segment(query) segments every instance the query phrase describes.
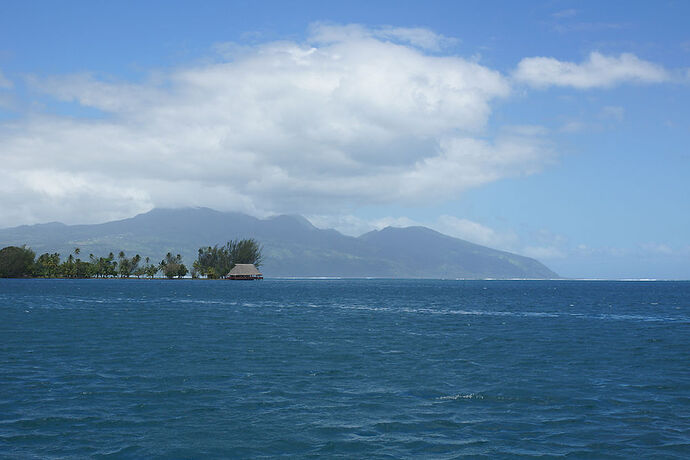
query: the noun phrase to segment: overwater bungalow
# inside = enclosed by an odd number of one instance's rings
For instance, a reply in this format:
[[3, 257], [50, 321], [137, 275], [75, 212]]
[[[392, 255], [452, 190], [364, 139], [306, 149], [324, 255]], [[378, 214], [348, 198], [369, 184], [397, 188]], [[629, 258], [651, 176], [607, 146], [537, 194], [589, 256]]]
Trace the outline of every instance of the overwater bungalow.
[[263, 279], [263, 276], [253, 264], [236, 264], [225, 277], [226, 279], [235, 280], [259, 280]]

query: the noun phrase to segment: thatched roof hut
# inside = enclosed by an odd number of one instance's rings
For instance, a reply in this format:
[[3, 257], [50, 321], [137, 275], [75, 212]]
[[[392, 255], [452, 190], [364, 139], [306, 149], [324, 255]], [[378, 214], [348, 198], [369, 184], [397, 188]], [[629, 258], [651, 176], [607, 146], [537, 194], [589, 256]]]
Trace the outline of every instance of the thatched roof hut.
[[226, 279], [237, 280], [256, 280], [263, 279], [263, 276], [253, 264], [236, 264], [230, 271], [226, 276]]

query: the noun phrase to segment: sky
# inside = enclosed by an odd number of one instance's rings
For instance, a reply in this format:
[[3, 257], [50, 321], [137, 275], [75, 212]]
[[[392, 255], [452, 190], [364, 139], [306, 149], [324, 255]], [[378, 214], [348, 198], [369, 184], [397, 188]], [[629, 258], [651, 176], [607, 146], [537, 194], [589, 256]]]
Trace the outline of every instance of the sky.
[[156, 207], [202, 206], [264, 217], [277, 214], [302, 214], [318, 226], [356, 235], [387, 226], [423, 225], [476, 243], [534, 257], [564, 277], [690, 279], [690, 27], [690, 1], [581, 1], [505, 2], [489, 1], [264, 2], [260, 1], [32, 2], [5, 0], [0, 7], [0, 228], [45, 222], [94, 223], [129, 217]]

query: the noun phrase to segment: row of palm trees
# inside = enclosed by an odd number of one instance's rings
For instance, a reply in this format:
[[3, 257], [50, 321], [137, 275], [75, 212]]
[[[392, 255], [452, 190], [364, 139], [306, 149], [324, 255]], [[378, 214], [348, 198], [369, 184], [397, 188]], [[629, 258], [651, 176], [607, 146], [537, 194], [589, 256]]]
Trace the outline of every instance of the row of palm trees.
[[[10, 246], [0, 249], [0, 277], [86, 278], [117, 278], [144, 277], [153, 278], [160, 272], [167, 278], [182, 278], [190, 272], [183, 262], [180, 254], [174, 255], [170, 252], [158, 263], [153, 263], [149, 257], [142, 258], [139, 254], [129, 257], [121, 250], [116, 257], [112, 252], [106, 257], [97, 257], [93, 254], [89, 254], [87, 259], [82, 259], [81, 249], [76, 247], [63, 262], [59, 253], [45, 253], [36, 258], [33, 250], [25, 246]], [[229, 240], [224, 246], [203, 247], [198, 250], [198, 257], [192, 265], [191, 274], [193, 278], [204, 277], [211, 279], [223, 277], [237, 264], [253, 264], [258, 267], [263, 259], [261, 246], [255, 239]]]
[[187, 275], [188, 271], [179, 254], [174, 256], [170, 253], [159, 263], [152, 263], [149, 257], [143, 258], [138, 254], [130, 258], [121, 250], [116, 257], [112, 252], [106, 257], [97, 257], [90, 253], [87, 260], [81, 260], [81, 250], [77, 247], [65, 260], [61, 262], [59, 253], [46, 253], [39, 256], [34, 263], [32, 275], [37, 277], [60, 278], [129, 278], [133, 276], [153, 278], [161, 271], [167, 278], [182, 277]]

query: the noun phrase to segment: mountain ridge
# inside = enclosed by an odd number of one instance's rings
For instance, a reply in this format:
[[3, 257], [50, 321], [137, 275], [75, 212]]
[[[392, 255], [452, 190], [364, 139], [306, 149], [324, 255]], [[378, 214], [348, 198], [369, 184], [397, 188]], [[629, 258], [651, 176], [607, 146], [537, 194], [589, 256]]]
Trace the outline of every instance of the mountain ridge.
[[197, 248], [223, 243], [231, 239], [254, 238], [264, 246], [264, 263], [262, 270], [266, 276], [316, 276], [426, 278], [558, 278], [558, 275], [536, 260], [508, 252], [490, 248], [446, 235], [426, 227], [390, 227], [365, 233], [357, 237], [347, 236], [333, 229], [320, 229], [300, 215], [280, 215], [262, 219], [236, 212], [223, 212], [207, 208], [158, 208], [132, 217], [98, 224], [65, 225], [56, 222], [0, 229], [0, 247], [25, 244], [38, 253], [59, 252], [65, 257], [79, 246], [82, 254], [102, 255], [123, 250], [130, 256], [136, 253], [155, 261], [167, 252], [180, 253], [189, 266], [196, 257]]

